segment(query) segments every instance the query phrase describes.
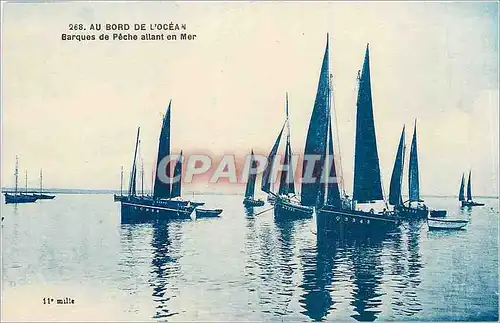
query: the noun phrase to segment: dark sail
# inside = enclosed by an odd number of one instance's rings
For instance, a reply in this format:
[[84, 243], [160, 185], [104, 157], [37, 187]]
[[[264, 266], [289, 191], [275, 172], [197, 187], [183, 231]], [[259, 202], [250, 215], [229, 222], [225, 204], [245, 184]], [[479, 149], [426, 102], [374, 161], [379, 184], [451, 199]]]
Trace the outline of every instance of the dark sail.
[[353, 199], [362, 203], [377, 200], [383, 200], [379, 162], [376, 139], [372, 99], [369, 60], [369, 47], [367, 44], [363, 67], [359, 82], [359, 87], [357, 101], [356, 132], [355, 155], [354, 174]]
[[[294, 193], [294, 176], [292, 166], [292, 162], [291, 158], [292, 156], [290, 140], [290, 125], [289, 121], [288, 100], [288, 92], [286, 95], [286, 112], [287, 134], [285, 150], [285, 155], [283, 167], [284, 168], [281, 173], [279, 189], [279, 195], [286, 195], [290, 193]], [[290, 169], [284, 169], [288, 167]]]
[[[160, 169], [160, 164], [162, 160], [166, 157], [170, 155], [170, 137], [171, 107], [171, 100], [170, 102], [163, 120], [159, 141], [157, 160], [155, 176], [154, 189], [153, 197], [156, 199], [161, 198], [169, 198], [171, 195], [171, 185], [170, 178], [171, 176], [170, 163], [166, 164], [166, 169]], [[165, 183], [161, 181], [158, 175], [159, 172], [166, 172], [165, 173], [169, 180]]]
[[247, 198], [253, 198], [255, 190], [255, 186], [256, 178], [255, 169], [257, 168], [257, 164], [254, 158], [254, 153], [252, 149], [251, 151], [250, 166], [248, 180], [246, 185], [245, 196]]
[[467, 201], [472, 201], [471, 186], [471, 171], [469, 171], [468, 181], [467, 186]]
[[181, 195], [182, 172], [182, 160], [183, 162], [182, 149], [175, 165], [171, 190], [171, 198], [178, 197], [182, 196]]
[[286, 124], [286, 122], [285, 122], [271, 150], [271, 151], [268, 156], [267, 161], [266, 167], [263, 173], [261, 186], [261, 190], [267, 193], [271, 193], [271, 174], [274, 162], [275, 157], [277, 152], [283, 131]]
[[335, 181], [327, 184], [327, 204], [332, 206], [341, 207], [341, 200], [339, 187], [337, 177], [335, 165], [335, 160], [333, 146], [333, 141], [332, 130], [331, 119], [330, 117], [329, 128], [329, 132], [328, 153], [330, 165], [329, 175], [328, 177], [330, 181], [335, 177]]
[[279, 195], [285, 195], [290, 194], [295, 192], [294, 187], [294, 178], [291, 159], [292, 154], [291, 153], [291, 147], [290, 143], [289, 138], [287, 138], [284, 162], [283, 166], [290, 168], [287, 170], [282, 170], [281, 175], [279, 189]]
[[462, 174], [462, 177], [460, 186], [459, 197], [459, 201], [463, 201], [465, 200], [464, 191], [465, 186], [464, 181], [464, 174]]
[[420, 201], [419, 192], [419, 176], [418, 159], [417, 148], [416, 125], [416, 119], [410, 152], [409, 171], [409, 201], [411, 202], [416, 201]]
[[391, 178], [389, 194], [389, 205], [402, 205], [402, 197], [401, 190], [403, 170], [404, 158], [404, 154], [405, 128], [403, 125], [403, 128], [400, 139], [396, 155], [393, 169]]
[[[329, 102], [329, 94], [330, 90], [329, 85], [329, 43], [327, 34], [327, 41], [318, 84], [314, 106], [309, 125], [304, 152], [304, 159], [302, 169], [301, 204], [307, 206], [313, 206], [323, 203], [324, 195], [324, 182], [322, 182], [323, 168], [326, 152], [326, 141], [328, 128]], [[306, 173], [307, 165], [308, 161], [306, 159], [307, 156], [318, 156], [320, 160], [315, 163], [311, 177]]]
[[131, 173], [129, 187], [128, 195], [131, 196], [135, 196], [136, 194], [136, 176], [137, 170], [136, 165], [137, 153], [139, 141], [140, 131], [140, 126], [137, 131], [137, 135], [136, 140], [134, 155], [133, 163]]

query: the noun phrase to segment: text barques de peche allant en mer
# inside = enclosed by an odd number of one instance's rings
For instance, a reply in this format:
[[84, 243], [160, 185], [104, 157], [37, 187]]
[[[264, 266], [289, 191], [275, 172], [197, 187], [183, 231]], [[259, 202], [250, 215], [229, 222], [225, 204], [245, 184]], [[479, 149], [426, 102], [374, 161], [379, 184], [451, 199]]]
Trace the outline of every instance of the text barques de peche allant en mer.
[[61, 40], [66, 41], [94, 41], [98, 40], [103, 41], [166, 41], [189, 40], [196, 40], [197, 34], [191, 34], [186, 32], [187, 28], [187, 24], [172, 23], [155, 23], [153, 24], [139, 23], [130, 24], [126, 23], [107, 23], [103, 24], [97, 23], [85, 24], [81, 23], [69, 24], [67, 32], [61, 34]]

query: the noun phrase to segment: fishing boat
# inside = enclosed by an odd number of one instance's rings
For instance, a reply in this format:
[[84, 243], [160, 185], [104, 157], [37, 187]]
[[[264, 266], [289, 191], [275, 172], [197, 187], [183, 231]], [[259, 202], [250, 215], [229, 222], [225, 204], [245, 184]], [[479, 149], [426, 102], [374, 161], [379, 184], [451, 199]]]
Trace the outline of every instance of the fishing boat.
[[281, 140], [282, 136], [286, 123], [285, 121], [277, 137], [267, 158], [266, 166], [262, 174], [261, 190], [268, 194], [267, 199], [268, 202], [273, 205], [276, 199], [276, 193], [274, 193], [272, 189], [273, 187], [273, 180], [271, 177], [272, 173], [272, 169]]
[[[288, 94], [287, 92], [285, 105], [286, 111], [286, 118], [283, 126], [268, 157], [268, 164], [267, 164], [263, 174], [263, 183], [264, 187], [263, 191], [271, 195], [274, 195], [274, 215], [276, 219], [296, 219], [311, 218], [314, 211], [313, 207], [302, 205], [300, 199], [295, 193], [294, 177], [291, 158], [292, 158], [292, 153], [290, 141], [290, 128], [289, 119], [288, 98]], [[279, 185], [279, 189], [277, 193], [273, 193], [270, 189], [271, 182], [270, 177], [283, 131], [286, 125], [287, 132], [285, 148], [285, 154], [283, 166], [281, 173]]]
[[396, 204], [394, 208], [396, 213], [401, 217], [408, 220], [418, 220], [427, 218], [429, 211], [428, 207], [423, 203], [424, 201], [420, 198], [419, 179], [418, 152], [417, 154], [417, 130], [416, 119], [415, 121], [412, 142], [410, 151], [409, 172], [408, 178], [409, 188], [409, 199], [406, 204], [401, 202], [401, 203]]
[[446, 217], [447, 211], [445, 210], [430, 210], [430, 217]]
[[210, 209], [200, 208], [196, 208], [196, 218], [208, 218], [219, 217], [219, 215], [224, 211], [221, 209]]
[[25, 174], [25, 178], [26, 184], [25, 193], [20, 192], [18, 189], [19, 164], [19, 159], [16, 154], [15, 175], [15, 189], [13, 193], [6, 192], [4, 193], [5, 199], [5, 204], [28, 203], [32, 203], [37, 201], [38, 197], [32, 194], [28, 194], [27, 181], [27, 171]]
[[255, 191], [256, 173], [257, 164], [255, 159], [253, 150], [252, 149], [250, 160], [250, 166], [247, 184], [246, 183], [245, 197], [242, 203], [247, 207], [259, 207], [264, 205], [264, 201], [260, 199], [255, 199], [254, 196]]
[[[139, 142], [140, 129], [138, 127], [134, 156], [130, 178], [129, 189], [127, 197], [121, 200], [121, 212], [122, 222], [133, 221], [152, 220], [173, 219], [175, 218], [186, 219], [190, 218], [194, 210], [200, 203], [195, 204], [181, 198], [182, 168], [182, 150], [175, 161], [175, 165], [172, 176], [170, 162], [163, 166], [163, 160], [166, 158], [173, 158], [170, 154], [171, 101], [170, 102], [163, 120], [159, 139], [157, 160], [153, 191], [153, 196], [137, 195], [136, 190], [136, 178], [137, 168], [136, 163], [138, 146]], [[160, 177], [160, 170], [164, 166], [166, 176]]]
[[428, 223], [429, 230], [441, 230], [460, 229], [466, 226], [469, 222], [468, 220], [462, 219], [446, 219], [428, 218], [427, 221], [427, 225]]
[[467, 186], [467, 199], [465, 199], [464, 192], [464, 176], [462, 173], [462, 178], [460, 187], [459, 198], [462, 207], [465, 206], [469, 207], [474, 206], [484, 206], [484, 203], [476, 202], [472, 200], [471, 183], [471, 171], [469, 171], [468, 181]]
[[121, 166], [120, 179], [120, 195], [114, 194], [114, 201], [116, 202], [120, 201], [126, 197], [123, 194], [123, 166]]
[[32, 194], [38, 198], [36, 199], [54, 199], [55, 197], [55, 195], [53, 195], [43, 194], [43, 173], [41, 168], [40, 173], [40, 191], [37, 195], [37, 193]]
[[[302, 183], [302, 204], [316, 206], [318, 237], [332, 236], [341, 238], [382, 234], [396, 228], [400, 219], [388, 210], [388, 206], [381, 211], [375, 211], [373, 205], [378, 202], [385, 202], [382, 192], [381, 178], [376, 141], [372, 99], [369, 61], [369, 44], [366, 48], [362, 72], [358, 72], [358, 79], [359, 85], [357, 103], [353, 196], [351, 201], [341, 196], [335, 161], [331, 114], [332, 108], [333, 90], [331, 82], [329, 66], [329, 47], [327, 35], [327, 42], [319, 79], [317, 94], [310, 122], [304, 155], [319, 155], [321, 160], [331, 161], [321, 163], [314, 175], [315, 183]], [[320, 181], [322, 174], [326, 174], [328, 180]], [[303, 169], [303, 175], [307, 166], [304, 160]], [[327, 164], [329, 169], [325, 173], [323, 169]]]

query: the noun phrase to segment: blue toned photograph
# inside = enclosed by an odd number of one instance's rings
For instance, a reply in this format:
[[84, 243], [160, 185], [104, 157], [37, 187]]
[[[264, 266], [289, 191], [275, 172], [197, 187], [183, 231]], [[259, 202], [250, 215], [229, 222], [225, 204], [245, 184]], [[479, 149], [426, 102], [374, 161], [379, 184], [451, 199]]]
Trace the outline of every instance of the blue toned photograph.
[[9, 322], [351, 322], [356, 321], [493, 322], [499, 321], [499, 35], [498, 2], [277, 2], [162, 2], [70, 2], [2, 1], [1, 6], [1, 219], [1, 321]]

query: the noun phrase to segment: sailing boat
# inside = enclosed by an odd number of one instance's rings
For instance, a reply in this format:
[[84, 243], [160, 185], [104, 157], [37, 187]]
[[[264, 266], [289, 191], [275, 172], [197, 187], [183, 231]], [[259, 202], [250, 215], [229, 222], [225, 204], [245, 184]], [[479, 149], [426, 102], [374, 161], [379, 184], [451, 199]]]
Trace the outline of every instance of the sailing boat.
[[[294, 176], [292, 166], [292, 154], [290, 140], [290, 129], [288, 107], [288, 92], [286, 95], [286, 115], [285, 124], [287, 127], [287, 134], [285, 147], [284, 168], [281, 172], [278, 194], [277, 194], [269, 190], [264, 190], [265, 192], [274, 196], [274, 214], [277, 219], [283, 218], [290, 219], [311, 218], [314, 210], [313, 207], [302, 205], [298, 197], [295, 193], [294, 180]], [[272, 162], [266, 166], [264, 181], [267, 185], [274, 162], [275, 155], [278, 148], [282, 133], [284, 128], [283, 127], [269, 155]]]
[[[369, 46], [366, 47], [362, 73], [358, 75], [359, 85], [357, 101], [356, 134], [355, 143], [353, 199], [352, 203], [341, 197], [338, 181], [329, 179], [336, 178], [331, 126], [331, 101], [333, 89], [330, 84], [328, 50], [329, 52], [328, 37], [323, 61], [315, 104], [310, 122], [305, 154], [314, 151], [332, 160], [332, 165], [327, 173], [328, 183], [322, 183], [318, 181], [307, 186], [302, 186], [302, 201], [312, 205], [316, 204], [317, 212], [317, 228], [318, 236], [326, 236], [333, 233], [334, 236], [341, 237], [347, 235], [363, 235], [383, 233], [394, 228], [398, 225], [400, 219], [385, 209], [381, 212], [377, 212], [372, 208], [368, 211], [358, 209], [358, 204], [369, 203], [383, 200], [380, 169], [377, 149], [373, 111], [369, 62]], [[314, 134], [314, 137], [309, 138], [309, 134]], [[318, 174], [322, 173], [323, 169], [319, 169]]]
[[121, 166], [120, 177], [120, 195], [114, 194], [114, 200], [115, 202], [119, 201], [124, 198], [123, 191], [123, 166]]
[[461, 206], [484, 206], [484, 203], [475, 202], [472, 200], [471, 185], [471, 171], [469, 171], [468, 181], [467, 186], [467, 199], [465, 199], [464, 194], [464, 176], [462, 173], [461, 187], [460, 185], [459, 201], [461, 201]]
[[35, 202], [38, 198], [34, 195], [27, 194], [28, 190], [27, 189], [27, 171], [25, 176], [26, 180], [26, 191], [24, 194], [19, 191], [18, 188], [19, 163], [19, 159], [17, 155], [16, 154], [15, 175], [15, 189], [14, 194], [6, 192], [4, 194], [5, 198], [5, 202], [6, 204], [15, 203], [30, 203]]
[[194, 203], [181, 199], [182, 165], [182, 153], [178, 158], [174, 168], [173, 177], [170, 177], [171, 172], [170, 162], [165, 167], [166, 178], [160, 176], [159, 171], [163, 166], [163, 159], [170, 157], [171, 100], [163, 120], [159, 139], [156, 169], [153, 192], [153, 196], [136, 195], [136, 179], [137, 167], [136, 163], [140, 129], [138, 129], [137, 134], [134, 156], [130, 178], [128, 196], [121, 200], [121, 212], [122, 222], [135, 221], [143, 221], [163, 219], [182, 218], [189, 218], [195, 207], [205, 203]]
[[[406, 219], [423, 219], [427, 218], [429, 211], [428, 207], [423, 203], [424, 201], [420, 199], [419, 190], [419, 173], [418, 160], [417, 145], [416, 120], [415, 121], [412, 142], [410, 151], [409, 172], [408, 178], [409, 182], [409, 195], [408, 206], [403, 203], [395, 205], [395, 210], [398, 215]], [[398, 190], [402, 190], [400, 186]], [[416, 204], [412, 204], [412, 202], [416, 202]]]
[[247, 207], [258, 207], [264, 205], [264, 201], [260, 199], [255, 200], [254, 196], [255, 190], [256, 174], [254, 170], [257, 168], [256, 159], [255, 161], [253, 149], [251, 151], [250, 166], [247, 184], [246, 183], [245, 197], [242, 203]]
[[400, 138], [396, 155], [393, 169], [391, 179], [389, 191], [389, 204], [394, 206], [395, 209], [403, 205], [402, 192], [401, 188], [402, 186], [403, 170], [405, 154], [406, 147], [405, 144], [405, 126], [403, 126], [402, 132]]
[[39, 194], [32, 194], [35, 196], [39, 199], [54, 199], [55, 197], [55, 195], [51, 195], [43, 194], [43, 176], [42, 169], [40, 169], [40, 190]]
[[276, 194], [272, 190], [272, 182], [271, 175], [275, 159], [279, 145], [286, 122], [285, 122], [282, 127], [269, 154], [267, 158], [266, 168], [265, 169], [262, 176], [261, 189], [264, 192], [268, 193], [267, 200], [273, 205], [275, 200]]

